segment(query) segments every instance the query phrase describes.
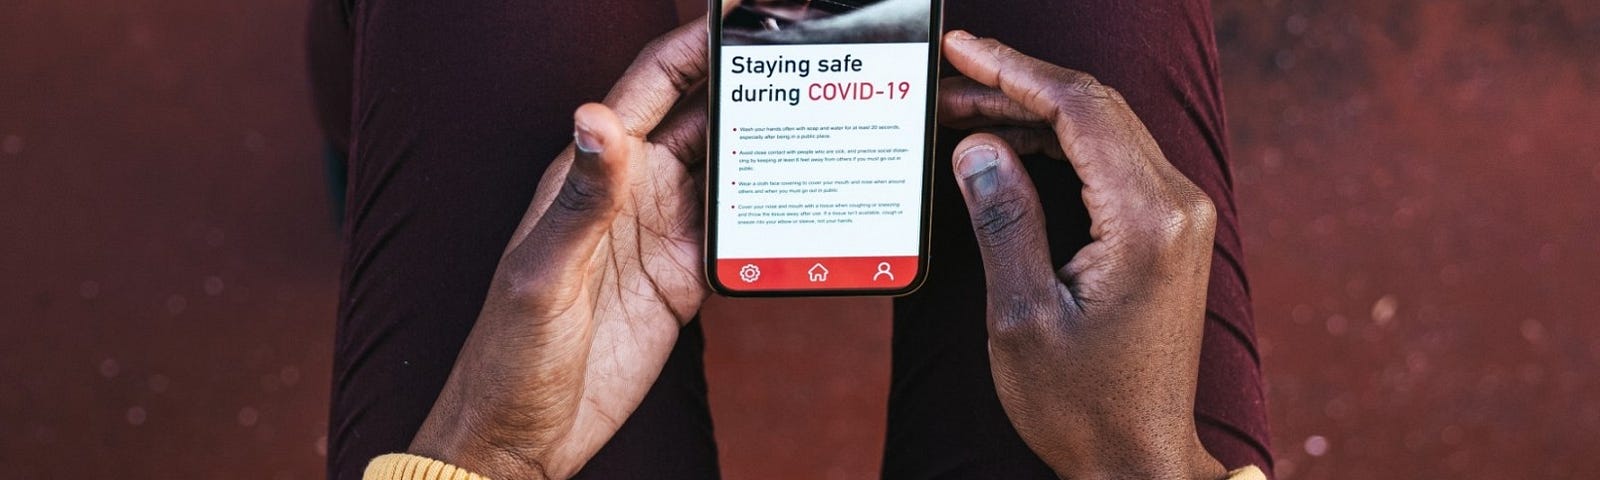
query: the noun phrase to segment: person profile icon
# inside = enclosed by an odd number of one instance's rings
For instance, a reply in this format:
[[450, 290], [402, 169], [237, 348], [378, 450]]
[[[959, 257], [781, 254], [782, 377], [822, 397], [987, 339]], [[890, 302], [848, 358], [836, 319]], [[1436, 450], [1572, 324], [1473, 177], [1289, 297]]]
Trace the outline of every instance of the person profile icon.
[[889, 281], [894, 281], [895, 277], [891, 271], [891, 266], [889, 262], [879, 262], [876, 272], [873, 277], [873, 281], [879, 281], [881, 275], [882, 276], [887, 275]]

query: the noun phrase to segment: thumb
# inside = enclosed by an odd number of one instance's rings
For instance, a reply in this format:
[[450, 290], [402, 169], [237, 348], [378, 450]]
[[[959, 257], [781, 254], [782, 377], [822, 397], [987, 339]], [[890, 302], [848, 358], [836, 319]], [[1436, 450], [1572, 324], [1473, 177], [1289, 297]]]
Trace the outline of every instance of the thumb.
[[589, 258], [610, 227], [624, 201], [628, 185], [628, 171], [634, 139], [628, 137], [618, 117], [609, 107], [596, 103], [582, 105], [575, 113], [573, 160], [551, 201], [521, 244], [537, 265], [550, 266], [570, 266]]
[[1059, 282], [1052, 266], [1045, 230], [1044, 217], [1036, 189], [1014, 150], [999, 137], [985, 132], [968, 136], [957, 146], [954, 167], [960, 189], [966, 202], [985, 267], [990, 313], [1011, 312], [1025, 307], [1021, 302], [1033, 302], [1054, 296]]

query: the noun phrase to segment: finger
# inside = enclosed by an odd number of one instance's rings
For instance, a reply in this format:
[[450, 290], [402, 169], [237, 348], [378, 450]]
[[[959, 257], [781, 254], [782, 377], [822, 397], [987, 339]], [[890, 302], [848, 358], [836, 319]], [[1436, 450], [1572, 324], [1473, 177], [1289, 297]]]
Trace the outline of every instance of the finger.
[[1013, 149], [1016, 154], [1021, 155], [1041, 154], [1059, 160], [1065, 159], [1054, 133], [1046, 127], [995, 126], [995, 127], [978, 128], [978, 132], [991, 134], [997, 136]]
[[978, 38], [965, 31], [958, 30], [945, 34], [944, 53], [948, 61], [962, 74], [982, 85], [998, 89], [1005, 95], [1042, 120], [1052, 122], [1077, 119], [1061, 117], [1074, 112], [1064, 110], [1085, 110], [1089, 113], [1102, 114], [1110, 113], [1083, 108], [1082, 104], [1110, 96], [1112, 92], [1088, 74], [1058, 66], [1026, 55], [992, 38]]
[[954, 76], [941, 79], [938, 92], [939, 96], [938, 115], [940, 123], [948, 127], [960, 129], [969, 129], [999, 125], [1024, 126], [1048, 125], [1047, 119], [1032, 112], [999, 90], [982, 84], [965, 76]]
[[1014, 151], [1000, 138], [990, 134], [980, 133], [965, 138], [957, 147], [954, 165], [959, 187], [967, 205], [984, 264], [991, 307], [1006, 311], [1012, 301], [1041, 299], [1059, 283], [1053, 270], [1045, 230], [1044, 217], [1035, 187]]
[[706, 101], [707, 91], [703, 88], [697, 90], [678, 105], [649, 136], [650, 142], [664, 147], [687, 168], [693, 170], [702, 165], [705, 160], [707, 118]]
[[627, 192], [627, 176], [634, 139], [626, 135], [617, 115], [604, 105], [590, 103], [580, 107], [575, 114], [574, 158], [553, 198], [514, 254], [527, 255], [542, 271], [563, 272], [563, 266], [575, 266], [590, 258], [596, 246], [605, 235], [623, 203]]
[[1154, 144], [1148, 133], [1116, 91], [1101, 84], [1090, 75], [1061, 67], [1027, 56], [993, 39], [979, 39], [963, 31], [955, 31], [945, 36], [945, 54], [950, 63], [967, 76], [985, 85], [997, 88], [1032, 113], [1049, 120], [1065, 155], [1084, 184], [1091, 216], [1102, 217], [1123, 207], [1141, 207], [1151, 192], [1161, 191], [1159, 181], [1164, 161], [1160, 155], [1147, 155], [1143, 150]]
[[707, 19], [702, 18], [679, 27], [647, 45], [609, 92], [604, 103], [615, 110], [627, 134], [642, 138], [655, 128], [685, 92], [696, 86], [707, 76]]
[[997, 89], [963, 76], [941, 78], [939, 90], [939, 121], [947, 127], [962, 129], [975, 129], [998, 136], [1014, 149], [1019, 155], [1044, 154], [1057, 159], [1064, 159], [1054, 132], [1044, 118], [1030, 111]]

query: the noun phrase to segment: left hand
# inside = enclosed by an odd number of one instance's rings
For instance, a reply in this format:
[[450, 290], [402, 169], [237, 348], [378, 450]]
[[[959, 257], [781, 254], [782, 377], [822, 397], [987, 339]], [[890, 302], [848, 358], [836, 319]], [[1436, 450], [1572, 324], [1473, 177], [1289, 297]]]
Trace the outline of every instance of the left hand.
[[[1217, 479], [1224, 475], [1221, 465], [1204, 450], [1195, 431], [1193, 409], [1215, 220], [1214, 208], [1208, 197], [1168, 161], [1146, 128], [1118, 93], [1087, 75], [1030, 57], [992, 39], [979, 39], [960, 31], [945, 35], [945, 58], [966, 77], [953, 77], [941, 83], [940, 121], [953, 127], [994, 129], [967, 137], [956, 149], [955, 169], [984, 261], [987, 283], [987, 315], [992, 374], [1002, 406], [1023, 440], [1063, 478]], [[1039, 196], [1018, 155], [1038, 152], [1068, 162], [1083, 182], [1082, 198], [1090, 216], [1092, 240], [1065, 267], [1054, 271]]]
[[702, 19], [679, 28], [647, 46], [601, 104], [584, 105], [575, 112], [575, 144], [560, 154], [543, 177], [534, 198], [501, 259], [482, 310], [431, 413], [412, 442], [410, 452], [442, 460], [492, 478], [567, 478], [575, 474], [616, 432], [652, 387], [677, 339], [681, 326], [693, 318], [708, 294], [701, 259], [701, 180], [706, 116], [703, 102], [686, 102], [680, 111], [671, 111], [682, 95], [699, 84], [706, 72], [706, 22]]

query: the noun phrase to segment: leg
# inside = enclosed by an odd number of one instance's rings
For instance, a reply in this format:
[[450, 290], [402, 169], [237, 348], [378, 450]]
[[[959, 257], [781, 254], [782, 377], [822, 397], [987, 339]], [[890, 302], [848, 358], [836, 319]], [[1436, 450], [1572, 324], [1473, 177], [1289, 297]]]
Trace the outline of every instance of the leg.
[[[374, 455], [405, 450], [438, 394], [477, 315], [496, 263], [549, 161], [571, 141], [573, 110], [584, 101], [600, 99], [644, 44], [678, 24], [674, 3], [613, 0], [517, 3], [471, 0], [444, 2], [358, 0], [351, 11], [354, 41], [350, 173], [343, 288], [337, 330], [329, 457], [330, 478], [357, 478]], [[701, 364], [702, 336], [697, 322], [686, 328], [660, 379], [640, 407], [579, 478], [714, 478], [718, 476]]]
[[353, 46], [345, 0], [310, 0], [306, 27], [306, 56], [313, 102], [318, 122], [325, 138], [324, 153], [325, 177], [333, 208], [332, 215], [335, 225], [342, 225], [344, 207], [349, 139], [351, 70]]
[[[1222, 98], [1208, 1], [1196, 0], [1150, 4], [1109, 0], [1062, 2], [1043, 0], [953, 1], [947, 5], [948, 28], [962, 28], [1006, 42], [1031, 55], [1092, 74], [1121, 92], [1150, 130], [1170, 160], [1213, 198], [1219, 212], [1195, 416], [1203, 444], [1229, 468], [1250, 464], [1270, 467], [1264, 404], [1228, 165]], [[1016, 435], [998, 402], [990, 376], [984, 322], [984, 275], [966, 212], [948, 163], [955, 145], [967, 132], [943, 131], [940, 140], [932, 276], [919, 294], [896, 301], [893, 380], [884, 473], [887, 478], [1055, 478]], [[1063, 265], [1088, 241], [1089, 221], [1080, 200], [1080, 185], [1067, 163], [1034, 157], [1026, 161], [1043, 200], [1056, 267]]]

